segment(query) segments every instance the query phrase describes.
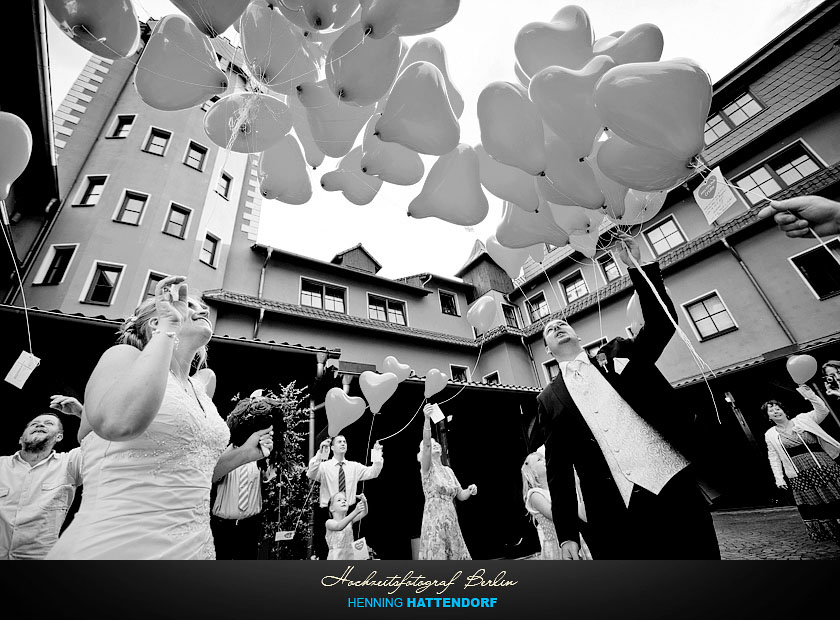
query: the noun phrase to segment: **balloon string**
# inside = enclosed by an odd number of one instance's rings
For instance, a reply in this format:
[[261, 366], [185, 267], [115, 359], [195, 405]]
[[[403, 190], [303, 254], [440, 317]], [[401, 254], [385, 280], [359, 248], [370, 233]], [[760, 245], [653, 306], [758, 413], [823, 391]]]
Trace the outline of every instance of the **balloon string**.
[[603, 342], [605, 341], [604, 335], [602, 315], [601, 302], [598, 292], [599, 292], [598, 281], [598, 271], [596, 262], [593, 257], [592, 261], [594, 281], [595, 281], [595, 291], [596, 301], [598, 309], [598, 313], [600, 334], [600, 341]]
[[[366, 455], [370, 453], [371, 447], [370, 449], [373, 428], [377, 414], [372, 414], [372, 417], [367, 445]], [[362, 527], [362, 523], [360, 520], [359, 524], [358, 533], [359, 537], [361, 537]], [[364, 491], [366, 481], [364, 479], [362, 482], [362, 494]]]
[[400, 430], [393, 434], [383, 438], [377, 439], [377, 443], [380, 443], [395, 436], [399, 434], [408, 427], [423, 407], [427, 401], [425, 397], [414, 414], [406, 425]]
[[[481, 357], [483, 346], [485, 339], [485, 335], [482, 335], [480, 346], [477, 358], [473, 369], [470, 374], [471, 378], [475, 374]], [[454, 395], [447, 399], [442, 401], [437, 404], [441, 405], [448, 402], [452, 400], [460, 394], [466, 387], [466, 382]]]
[[299, 526], [302, 517], [305, 511], [306, 506], [317, 482], [317, 480], [314, 480], [311, 485], [309, 491], [298, 516], [298, 518], [293, 529], [293, 535], [295, 535]]
[[[4, 223], [0, 223], [0, 229], [2, 229], [4, 239], [8, 248], [11, 260], [14, 266], [15, 271], [20, 287], [20, 294], [22, 298], [26, 326], [29, 346], [29, 353], [34, 356], [28, 310], [28, 306], [26, 300], [23, 282], [18, 267], [18, 262], [11, 243], [6, 231], [6, 227]], [[0, 208], [3, 212], [3, 218], [5, 221], [7, 217], [5, 201], [0, 200]]]
[[[561, 302], [557, 292], [547, 273], [544, 266], [541, 261], [540, 266], [544, 275], [549, 284], [554, 295], [559, 309], [562, 309], [563, 305]], [[564, 317], [565, 319], [565, 312]]]
[[714, 371], [697, 352], [691, 343], [688, 337], [674, 319], [656, 288], [625, 244], [628, 255], [636, 268], [645, 280], [679, 336], [688, 349], [701, 372], [703, 378], [712, 400], [718, 422], [722, 424], [719, 412], [714, 395], [706, 375], [707, 369], [714, 379], [716, 375]]

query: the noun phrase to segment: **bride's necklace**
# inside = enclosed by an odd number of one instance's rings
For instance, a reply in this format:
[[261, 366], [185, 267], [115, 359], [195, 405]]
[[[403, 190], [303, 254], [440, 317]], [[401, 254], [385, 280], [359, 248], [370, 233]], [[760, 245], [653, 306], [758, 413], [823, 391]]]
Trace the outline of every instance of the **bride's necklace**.
[[175, 379], [189, 396], [191, 392], [203, 414], [204, 414], [206, 418], [206, 412], [195, 389], [194, 385], [190, 379], [187, 379], [187, 383], [189, 383], [191, 390], [187, 388], [183, 381], [178, 377], [174, 371], [170, 367], [170, 372]]

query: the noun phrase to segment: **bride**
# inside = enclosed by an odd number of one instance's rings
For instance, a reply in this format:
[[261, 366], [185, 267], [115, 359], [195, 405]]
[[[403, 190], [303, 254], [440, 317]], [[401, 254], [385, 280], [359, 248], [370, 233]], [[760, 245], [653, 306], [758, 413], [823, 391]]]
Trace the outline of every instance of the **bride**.
[[103, 353], [86, 386], [84, 418], [93, 430], [82, 441], [84, 491], [79, 511], [48, 556], [48, 559], [215, 559], [215, 552], [209, 521], [211, 480], [217, 480], [242, 464], [259, 459], [273, 447], [270, 428], [254, 433], [240, 448], [229, 447], [229, 431], [206, 392], [204, 383], [189, 375], [194, 365], [203, 365], [212, 330], [206, 306], [188, 296], [184, 277], [174, 276], [164, 279], [156, 286], [155, 297], [143, 302], [121, 327], [118, 343]]

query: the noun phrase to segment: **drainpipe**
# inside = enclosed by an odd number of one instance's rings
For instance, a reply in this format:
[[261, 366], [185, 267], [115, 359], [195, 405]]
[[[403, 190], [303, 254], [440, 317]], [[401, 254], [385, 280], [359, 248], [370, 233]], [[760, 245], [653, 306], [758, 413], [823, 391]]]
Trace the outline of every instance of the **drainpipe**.
[[[266, 270], [273, 253], [273, 247], [267, 247], [266, 258], [261, 269], [258, 290], [258, 300], [263, 298], [264, 285]], [[253, 338], [258, 339], [260, 329], [265, 315], [265, 309], [261, 307], [259, 311], [259, 315], [255, 323]]]
[[763, 301], [768, 310], [769, 310], [791, 344], [798, 344], [792, 333], [767, 296], [736, 249], [729, 244], [728, 240], [725, 238], [720, 240], [724, 246], [732, 255], [738, 263]]
[[542, 386], [540, 381], [536, 364], [530, 348], [525, 341], [524, 336], [521, 336], [520, 339], [522, 345], [525, 349], [529, 357], [531, 364], [532, 369], [537, 386]]

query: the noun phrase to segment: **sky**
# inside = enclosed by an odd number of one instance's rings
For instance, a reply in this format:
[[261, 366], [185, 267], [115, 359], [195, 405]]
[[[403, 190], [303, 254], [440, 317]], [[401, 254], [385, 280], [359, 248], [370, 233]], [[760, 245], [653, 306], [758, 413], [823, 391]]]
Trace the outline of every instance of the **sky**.
[[[393, 278], [428, 272], [451, 277], [464, 265], [477, 238], [483, 241], [495, 231], [503, 211], [501, 200], [485, 191], [491, 208], [485, 221], [469, 229], [433, 218], [415, 219], [407, 216], [407, 206], [422, 189], [423, 181], [407, 188], [384, 183], [376, 198], [368, 205], [358, 206], [346, 201], [340, 192], [327, 192], [319, 186], [320, 176], [338, 167], [338, 160], [328, 158], [312, 173], [313, 197], [305, 205], [295, 206], [264, 200], [258, 242], [328, 262], [336, 254], [361, 242], [383, 267], [379, 275]], [[663, 60], [684, 56], [696, 60], [710, 75], [714, 84], [811, 9], [823, 3], [819, 0], [595, 0], [581, 0], [577, 3], [588, 13], [596, 38], [646, 22], [658, 25], [664, 36]], [[461, 142], [474, 146], [481, 142], [475, 104], [483, 87], [499, 79], [516, 83], [513, 43], [520, 28], [533, 21], [547, 22], [566, 4], [541, 0], [461, 0], [459, 11], [452, 21], [427, 36], [436, 37], [446, 48], [450, 78], [465, 99], [465, 110], [460, 120]], [[56, 109], [91, 55], [62, 34], [50, 19], [48, 33], [53, 105]], [[132, 0], [141, 20], [180, 12], [167, 0]], [[427, 172], [437, 158], [422, 156]], [[231, 28], [225, 35], [236, 44], [238, 36]], [[406, 37], [408, 45], [420, 37]]]

